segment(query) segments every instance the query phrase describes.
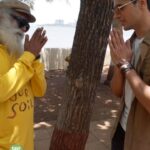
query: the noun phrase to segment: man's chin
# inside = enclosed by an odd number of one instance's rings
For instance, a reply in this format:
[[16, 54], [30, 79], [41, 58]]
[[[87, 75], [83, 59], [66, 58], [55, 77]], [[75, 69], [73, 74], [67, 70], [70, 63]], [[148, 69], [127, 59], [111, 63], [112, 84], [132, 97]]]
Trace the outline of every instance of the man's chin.
[[124, 30], [127, 31], [133, 29], [130, 27], [124, 27]]

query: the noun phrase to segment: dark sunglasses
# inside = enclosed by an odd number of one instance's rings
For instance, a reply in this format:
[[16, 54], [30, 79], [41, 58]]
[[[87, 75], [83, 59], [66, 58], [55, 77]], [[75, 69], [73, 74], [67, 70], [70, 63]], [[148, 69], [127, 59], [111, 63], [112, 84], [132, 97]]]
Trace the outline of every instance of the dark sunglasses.
[[19, 29], [20, 28], [24, 28], [24, 32], [27, 32], [28, 31], [30, 27], [29, 22], [25, 19], [21, 17], [13, 15], [11, 15], [13, 18], [14, 19], [17, 21]]

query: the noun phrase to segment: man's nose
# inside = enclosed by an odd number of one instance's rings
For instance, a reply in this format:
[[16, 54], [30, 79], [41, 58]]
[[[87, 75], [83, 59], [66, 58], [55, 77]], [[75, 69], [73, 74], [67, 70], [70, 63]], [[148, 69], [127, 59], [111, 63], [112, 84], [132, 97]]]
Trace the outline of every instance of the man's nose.
[[25, 26], [20, 28], [22, 32], [26, 33], [24, 32], [26, 32], [26, 27]]

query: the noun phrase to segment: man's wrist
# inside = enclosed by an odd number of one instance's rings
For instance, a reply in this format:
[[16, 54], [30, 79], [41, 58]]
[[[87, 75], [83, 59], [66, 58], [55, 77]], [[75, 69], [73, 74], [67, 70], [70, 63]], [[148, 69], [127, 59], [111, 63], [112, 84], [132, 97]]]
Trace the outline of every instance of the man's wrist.
[[36, 56], [35, 60], [40, 59], [41, 55], [40, 57], [40, 54]]
[[127, 62], [125, 63], [120, 66], [120, 70], [124, 73], [125, 73], [135, 68], [133, 66], [131, 63]]

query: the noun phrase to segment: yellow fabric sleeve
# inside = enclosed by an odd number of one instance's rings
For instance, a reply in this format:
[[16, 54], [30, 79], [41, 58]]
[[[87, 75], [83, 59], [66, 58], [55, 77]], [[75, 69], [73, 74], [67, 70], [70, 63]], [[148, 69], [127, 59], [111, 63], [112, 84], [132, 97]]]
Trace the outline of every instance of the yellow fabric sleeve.
[[46, 83], [44, 71], [44, 66], [43, 64], [38, 61], [40, 60], [35, 60], [37, 61], [34, 61], [32, 65], [34, 69], [34, 74], [31, 80], [31, 85], [34, 96], [39, 97], [43, 96], [45, 94], [47, 85]]
[[[32, 53], [25, 51], [21, 57], [14, 63], [13, 67], [11, 67], [8, 71], [8, 72], [3, 75], [0, 75], [0, 102], [5, 102], [7, 100], [20, 90], [32, 77], [34, 73], [34, 70], [32, 66], [33, 60], [34, 62], [35, 57]], [[3, 57], [2, 55], [1, 57]]]

